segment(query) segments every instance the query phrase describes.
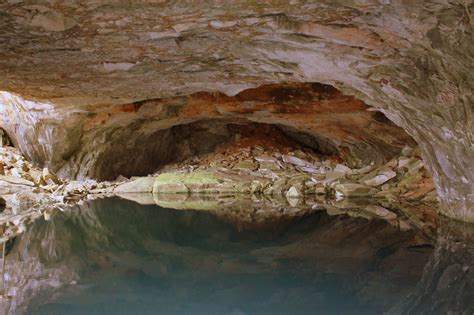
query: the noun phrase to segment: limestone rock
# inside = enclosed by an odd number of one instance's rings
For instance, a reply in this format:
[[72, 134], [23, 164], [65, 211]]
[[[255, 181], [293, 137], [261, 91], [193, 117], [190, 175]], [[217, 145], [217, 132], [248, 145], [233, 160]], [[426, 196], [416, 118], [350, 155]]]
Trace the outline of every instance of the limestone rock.
[[314, 167], [312, 163], [309, 162], [294, 156], [284, 155], [282, 157], [283, 162], [291, 164], [296, 166], [303, 167]]
[[46, 183], [51, 184], [61, 184], [61, 182], [58, 178], [57, 176], [50, 172], [48, 168], [43, 168], [42, 173], [42, 178]]
[[397, 218], [397, 215], [391, 211], [381, 206], [377, 205], [368, 205], [370, 206], [366, 206], [365, 210], [376, 215], [377, 216], [387, 220], [392, 220]]
[[371, 196], [377, 192], [377, 190], [372, 188], [368, 186], [363, 185], [354, 183], [339, 183], [334, 186], [334, 190], [338, 193], [343, 196], [350, 197], [367, 197]]
[[236, 169], [246, 171], [253, 171], [256, 167], [254, 163], [252, 161], [248, 160], [242, 160], [244, 161], [239, 161], [239, 162], [235, 164], [233, 168]]
[[76, 20], [70, 17], [65, 16], [60, 12], [54, 11], [50, 11], [43, 14], [38, 14], [34, 16], [30, 24], [32, 26], [38, 26], [42, 28], [47, 31], [56, 32], [60, 32], [64, 31], [73, 27], [77, 24]]
[[346, 174], [347, 172], [351, 171], [351, 168], [350, 168], [345, 165], [339, 164], [338, 163], [334, 169], [335, 172], [338, 172]]
[[289, 198], [297, 198], [301, 197], [301, 193], [295, 186], [291, 186], [287, 192], [286, 193], [286, 197]]
[[0, 175], [0, 182], [3, 181], [11, 184], [29, 186], [32, 187], [36, 185], [34, 183], [30, 181], [19, 177], [13, 176]]
[[383, 184], [396, 176], [396, 173], [392, 170], [388, 168], [384, 168], [384, 169], [376, 171], [376, 175], [374, 177], [370, 178], [364, 177], [367, 178], [363, 180], [363, 184], [370, 186], [379, 186]]
[[30, 169], [28, 173], [31, 178], [35, 184], [40, 185], [45, 185], [46, 183], [44, 179], [43, 178], [43, 171], [38, 170], [34, 169]]
[[326, 173], [326, 181], [328, 182], [332, 182], [341, 179], [345, 178], [345, 172], [334, 171], [330, 171]]
[[155, 181], [155, 177], [141, 177], [134, 180], [129, 181], [119, 185], [114, 189], [114, 193], [152, 193]]
[[181, 183], [164, 183], [159, 181], [155, 181], [154, 184], [153, 189], [153, 193], [155, 194], [162, 193], [187, 194], [190, 192], [189, 188], [185, 185]]

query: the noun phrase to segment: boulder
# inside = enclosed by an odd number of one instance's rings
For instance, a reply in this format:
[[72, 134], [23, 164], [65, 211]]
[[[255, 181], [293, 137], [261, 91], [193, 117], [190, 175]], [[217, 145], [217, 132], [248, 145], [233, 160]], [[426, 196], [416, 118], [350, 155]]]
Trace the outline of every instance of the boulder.
[[114, 193], [152, 193], [155, 181], [155, 177], [140, 177], [133, 180], [124, 183], [119, 185], [114, 189]]
[[171, 182], [169, 183], [157, 181], [155, 181], [153, 187], [153, 194], [164, 193], [186, 194], [189, 194], [190, 191], [188, 187], [182, 183], [175, 183]]
[[334, 190], [336, 191], [336, 195], [341, 195], [347, 197], [367, 197], [372, 195], [378, 192], [379, 191], [375, 189], [368, 186], [363, 185], [354, 183], [339, 183], [334, 186]]

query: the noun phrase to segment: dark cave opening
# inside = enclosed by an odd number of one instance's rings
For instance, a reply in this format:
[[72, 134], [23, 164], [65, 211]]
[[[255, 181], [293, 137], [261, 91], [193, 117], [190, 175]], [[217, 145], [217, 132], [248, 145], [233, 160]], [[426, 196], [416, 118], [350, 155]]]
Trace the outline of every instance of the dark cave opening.
[[303, 149], [324, 155], [338, 155], [338, 148], [327, 139], [303, 132], [287, 126], [252, 122], [244, 119], [217, 119], [215, 120], [202, 120], [186, 124], [180, 124], [164, 130], [159, 130], [148, 136], [130, 135], [126, 141], [116, 142], [110, 145], [108, 150], [99, 156], [93, 170], [93, 177], [103, 180], [113, 180], [119, 176], [131, 177], [136, 176], [145, 176], [153, 173], [167, 165], [211, 153], [218, 147], [240, 138], [253, 139], [246, 145], [260, 145], [281, 148]]

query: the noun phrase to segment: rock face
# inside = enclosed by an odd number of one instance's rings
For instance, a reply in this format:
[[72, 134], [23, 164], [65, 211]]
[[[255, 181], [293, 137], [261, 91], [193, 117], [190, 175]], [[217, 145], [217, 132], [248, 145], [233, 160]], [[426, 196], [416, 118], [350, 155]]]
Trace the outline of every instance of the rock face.
[[[292, 107], [293, 92], [280, 95], [275, 99], [288, 99], [280, 108], [272, 101], [246, 100], [259, 85], [287, 82], [318, 82], [331, 85], [377, 109], [402, 128], [419, 144], [424, 159], [433, 175], [445, 215], [462, 220], [474, 220], [474, 150], [473, 141], [474, 119], [472, 66], [474, 51], [472, 26], [474, 7], [473, 1], [455, 1], [433, 0], [410, 2], [400, 0], [384, 1], [371, 0], [301, 1], [263, 3], [251, 1], [223, 2], [218, 4], [168, 1], [119, 2], [92, 0], [78, 3], [26, 4], [22, 1], [8, 1], [0, 3], [0, 71], [2, 75], [0, 89], [23, 97], [2, 93], [0, 124], [27, 156], [67, 175], [87, 177], [100, 175], [95, 163], [114, 151], [121, 155], [137, 151], [132, 160], [152, 154], [151, 140], [164, 137], [158, 131], [207, 118], [241, 118], [266, 123], [277, 123], [317, 137], [318, 143], [329, 143], [359, 159], [365, 145], [373, 159], [383, 157], [402, 145], [394, 144], [401, 134], [392, 126], [380, 128], [376, 115], [368, 120], [362, 103], [331, 103], [323, 96], [320, 103], [306, 112], [306, 100]], [[296, 110], [305, 119], [287, 117]], [[330, 118], [325, 114], [335, 111]]]
[[[153, 172], [162, 164], [190, 156], [210, 152], [216, 146], [240, 131], [238, 125], [257, 130], [269, 136], [274, 136], [279, 133], [324, 153], [338, 153], [351, 164], [357, 165], [383, 161], [398, 154], [405, 145], [415, 146], [414, 140], [379, 113], [370, 112], [364, 103], [352, 97], [346, 96], [330, 86], [318, 84], [290, 84], [268, 85], [243, 91], [232, 97], [221, 93], [200, 92], [186, 96], [151, 100], [119, 105], [105, 104], [98, 106], [88, 105], [84, 109], [55, 107], [49, 104], [29, 102], [15, 96], [3, 93], [3, 121], [27, 156], [41, 164], [45, 164], [65, 177], [89, 177], [111, 180], [119, 176], [146, 175]], [[278, 128], [269, 129], [268, 124], [275, 124]], [[24, 111], [24, 107], [30, 107], [30, 111]], [[26, 121], [33, 123], [27, 127]]]
[[416, 289], [395, 307], [386, 313], [391, 314], [453, 313], [468, 314], [474, 312], [474, 306], [472, 302], [474, 299], [474, 268], [473, 264], [474, 260], [474, 226], [471, 224], [461, 224], [457, 222], [442, 222], [442, 227], [438, 232], [435, 249], [433, 254], [424, 269], [423, 276]]

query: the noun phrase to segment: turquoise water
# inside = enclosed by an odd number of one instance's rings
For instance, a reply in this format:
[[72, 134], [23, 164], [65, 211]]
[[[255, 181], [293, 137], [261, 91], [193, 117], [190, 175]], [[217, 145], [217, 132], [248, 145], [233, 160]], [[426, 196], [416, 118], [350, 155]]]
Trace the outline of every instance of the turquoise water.
[[12, 314], [227, 314], [231, 315], [256, 314], [379, 314], [399, 304], [415, 287], [432, 252], [432, 247], [424, 236], [415, 231], [401, 232], [386, 222], [346, 216], [329, 216], [323, 211], [302, 217], [264, 225], [243, 227], [213, 214], [201, 211], [187, 211], [140, 205], [132, 202], [114, 198], [95, 201], [67, 212], [58, 214], [49, 220], [39, 219], [14, 241], [7, 257], [6, 267], [11, 295], [9, 309]]

